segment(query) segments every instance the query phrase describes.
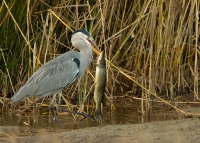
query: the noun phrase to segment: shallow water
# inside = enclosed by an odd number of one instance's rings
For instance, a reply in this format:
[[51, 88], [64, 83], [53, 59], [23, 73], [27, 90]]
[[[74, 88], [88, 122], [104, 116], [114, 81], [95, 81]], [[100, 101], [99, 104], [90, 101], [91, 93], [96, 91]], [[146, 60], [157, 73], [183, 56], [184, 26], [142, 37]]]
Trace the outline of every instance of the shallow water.
[[[42, 134], [46, 134], [65, 131], [89, 127], [101, 126], [111, 124], [134, 124], [143, 123], [151, 121], [160, 121], [180, 119], [185, 117], [178, 115], [174, 110], [170, 109], [164, 104], [155, 104], [153, 112], [149, 117], [143, 116], [141, 114], [140, 102], [136, 101], [133, 101], [125, 99], [121, 99], [114, 102], [115, 107], [115, 111], [110, 111], [109, 107], [103, 111], [103, 122], [104, 123], [100, 124], [95, 121], [92, 121], [88, 119], [85, 119], [81, 121], [82, 117], [73, 118], [72, 114], [64, 113], [59, 113], [59, 118], [62, 125], [59, 127], [56, 122], [57, 121], [52, 121], [52, 117], [51, 114], [47, 115], [36, 115], [33, 121], [33, 115], [20, 116], [12, 115], [14, 116], [8, 115], [0, 115], [0, 137], [8, 137], [8, 135], [17, 136], [33, 136]], [[91, 110], [90, 113], [88, 114], [92, 114]]]

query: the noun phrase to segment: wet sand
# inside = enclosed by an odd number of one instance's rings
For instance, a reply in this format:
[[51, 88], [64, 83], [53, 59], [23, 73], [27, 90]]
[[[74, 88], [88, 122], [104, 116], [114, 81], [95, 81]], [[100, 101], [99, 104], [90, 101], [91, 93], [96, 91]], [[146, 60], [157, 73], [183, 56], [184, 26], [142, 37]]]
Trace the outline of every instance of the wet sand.
[[[167, 121], [152, 122], [143, 124], [137, 124], [115, 125], [109, 125], [94, 127], [90, 127], [82, 129], [77, 129], [69, 131], [63, 131], [59, 133], [49, 132], [48, 134], [32, 136], [20, 137], [8, 132], [5, 137], [0, 137], [0, 142], [8, 143], [13, 142], [22, 143], [27, 142], [38, 143], [36, 142], [45, 143], [51, 143], [55, 142], [60, 143], [85, 143], [124, 143], [122, 142], [131, 143], [188, 143], [190, 142], [195, 143], [200, 143], [200, 120], [198, 119], [190, 118], [190, 119]], [[1, 132], [3, 131], [1, 126]]]

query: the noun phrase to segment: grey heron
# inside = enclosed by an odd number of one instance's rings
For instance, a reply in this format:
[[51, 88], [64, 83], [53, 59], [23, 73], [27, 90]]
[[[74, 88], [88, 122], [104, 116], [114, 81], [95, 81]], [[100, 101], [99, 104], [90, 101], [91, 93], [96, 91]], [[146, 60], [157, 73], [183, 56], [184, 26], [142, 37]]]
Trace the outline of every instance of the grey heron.
[[[42, 98], [50, 95], [54, 95], [52, 100], [49, 106], [59, 125], [61, 123], [60, 122], [55, 113], [52, 105], [55, 98], [56, 94], [62, 91], [62, 89], [68, 86], [73, 83], [76, 79], [83, 75], [85, 71], [86, 71], [92, 60], [93, 52], [92, 47], [97, 47], [96, 43], [95, 43], [93, 38], [86, 30], [82, 29], [78, 30], [76, 30], [71, 36], [71, 40], [73, 47], [79, 50], [79, 52], [75, 51], [70, 51], [63, 54], [53, 59], [46, 63], [37, 70], [28, 80], [17, 92], [17, 93], [12, 96], [11, 99], [12, 102], [18, 102], [24, 99], [29, 98], [36, 95], [38, 98]], [[59, 98], [58, 107], [60, 104], [61, 96], [59, 93]]]

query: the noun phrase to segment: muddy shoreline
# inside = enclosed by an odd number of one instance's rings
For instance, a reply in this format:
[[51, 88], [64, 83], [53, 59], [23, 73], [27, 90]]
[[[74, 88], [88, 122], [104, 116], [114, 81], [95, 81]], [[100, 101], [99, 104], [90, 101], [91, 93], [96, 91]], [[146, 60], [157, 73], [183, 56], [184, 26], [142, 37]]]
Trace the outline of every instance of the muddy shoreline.
[[[116, 143], [128, 142], [133, 143], [139, 143], [137, 142], [146, 143], [170, 143], [168, 142], [175, 143], [190, 143], [188, 142], [196, 143], [200, 143], [200, 119], [191, 118], [189, 119], [178, 120], [170, 121], [165, 121], [153, 122], [142, 124], [137, 124], [115, 125], [109, 125], [94, 127], [90, 127], [82, 129], [77, 129], [69, 131], [64, 131], [57, 133], [49, 132], [49, 134], [34, 136], [19, 137], [8, 133], [7, 137], [0, 138], [0, 142], [10, 143], [13, 142], [21, 143], [27, 142], [38, 143], [36, 142], [45, 143], [51, 143], [55, 142], [59, 143], [63, 142], [76, 143], [82, 142], [97, 143], [103, 142]], [[1, 131], [2, 133], [2, 128]]]

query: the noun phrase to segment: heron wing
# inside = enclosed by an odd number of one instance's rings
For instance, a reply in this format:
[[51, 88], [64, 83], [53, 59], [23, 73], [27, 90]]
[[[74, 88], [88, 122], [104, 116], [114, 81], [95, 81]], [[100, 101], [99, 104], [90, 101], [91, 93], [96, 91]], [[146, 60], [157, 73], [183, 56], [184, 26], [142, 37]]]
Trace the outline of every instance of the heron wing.
[[48, 62], [38, 69], [29, 79], [24, 86], [22, 86], [19, 90], [11, 99], [13, 102], [17, 102], [23, 99], [36, 95], [38, 95], [38, 97], [42, 97], [50, 95], [57, 92], [61, 90], [72, 83], [79, 77], [80, 73], [79, 66], [80, 68], [80, 60], [79, 53], [77, 52], [72, 51], [61, 55], [54, 59]]

